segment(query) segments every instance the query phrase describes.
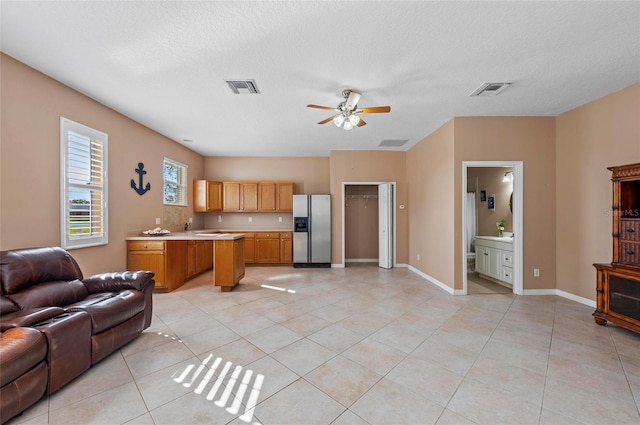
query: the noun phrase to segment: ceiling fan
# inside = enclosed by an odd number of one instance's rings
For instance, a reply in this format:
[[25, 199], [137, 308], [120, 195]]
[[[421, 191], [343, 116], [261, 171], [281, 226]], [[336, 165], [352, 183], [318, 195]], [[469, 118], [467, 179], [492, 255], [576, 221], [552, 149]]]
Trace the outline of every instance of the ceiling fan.
[[351, 130], [354, 126], [361, 127], [367, 123], [359, 117], [360, 114], [382, 113], [387, 113], [391, 111], [391, 106], [383, 106], [358, 108], [357, 104], [360, 99], [361, 94], [352, 90], [347, 89], [342, 92], [342, 96], [346, 99], [340, 102], [336, 108], [326, 106], [311, 104], [307, 107], [320, 109], [337, 111], [339, 113], [322, 121], [317, 124], [324, 124], [333, 121], [336, 126], [341, 127], [345, 130]]

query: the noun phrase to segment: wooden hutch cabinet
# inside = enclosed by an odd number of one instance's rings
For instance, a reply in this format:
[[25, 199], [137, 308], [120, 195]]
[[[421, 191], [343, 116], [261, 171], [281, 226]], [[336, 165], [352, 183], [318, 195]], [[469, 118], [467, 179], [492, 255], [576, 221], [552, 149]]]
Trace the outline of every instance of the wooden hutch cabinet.
[[596, 311], [592, 314], [599, 325], [604, 325], [609, 321], [633, 331], [640, 332], [640, 163], [634, 164], [607, 168], [612, 172], [613, 192], [612, 218], [613, 228], [613, 259], [611, 264], [594, 264], [597, 270]]

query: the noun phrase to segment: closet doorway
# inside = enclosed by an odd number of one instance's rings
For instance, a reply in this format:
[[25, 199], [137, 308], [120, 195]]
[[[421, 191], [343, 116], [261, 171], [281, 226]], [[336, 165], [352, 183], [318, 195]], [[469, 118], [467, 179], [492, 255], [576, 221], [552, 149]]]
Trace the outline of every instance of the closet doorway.
[[395, 256], [395, 217], [393, 213], [395, 209], [395, 182], [344, 182], [342, 193], [343, 197], [342, 220], [342, 262], [343, 266], [364, 265], [375, 265], [388, 269], [393, 267]]

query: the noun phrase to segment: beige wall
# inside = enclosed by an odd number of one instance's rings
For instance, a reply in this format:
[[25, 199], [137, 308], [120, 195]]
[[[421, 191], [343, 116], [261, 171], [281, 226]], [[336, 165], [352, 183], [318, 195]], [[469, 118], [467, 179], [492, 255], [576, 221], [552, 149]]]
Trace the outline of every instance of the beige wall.
[[[162, 201], [162, 161], [165, 156], [187, 164], [189, 178], [203, 178], [203, 157], [56, 81], [2, 54], [0, 58], [2, 95], [1, 99], [0, 178], [0, 246], [2, 250], [28, 247], [60, 245], [59, 159], [60, 117], [65, 117], [108, 134], [109, 210], [109, 245], [72, 250], [85, 275], [101, 272], [126, 269], [126, 245], [124, 239], [128, 231], [154, 228], [156, 217], [188, 217], [193, 215], [191, 207], [172, 208], [166, 213]], [[141, 197], [130, 188], [130, 180], [138, 176], [134, 171], [140, 161], [148, 172], [144, 180], [151, 183], [151, 191]], [[192, 195], [190, 190], [189, 201], [191, 206]]]
[[[332, 264], [342, 263], [342, 182], [396, 182], [396, 205], [407, 204], [406, 160], [406, 152], [386, 151], [332, 151], [330, 155], [330, 172], [332, 203]], [[396, 216], [396, 263], [407, 263], [408, 229], [408, 219], [406, 211], [397, 208], [395, 212]]]
[[[484, 168], [470, 167], [467, 170], [467, 177], [478, 177], [478, 189], [476, 197], [477, 219], [477, 235], [495, 236], [498, 234], [496, 223], [505, 220], [505, 231], [509, 232], [513, 232], [513, 215], [510, 210], [509, 203], [510, 197], [513, 190], [513, 182], [502, 182], [505, 172], [512, 170], [512, 167], [488, 167]], [[494, 194], [496, 198], [494, 211], [488, 208], [488, 198]], [[481, 202], [480, 195], [481, 189], [486, 189], [487, 197], [487, 202]]]
[[[455, 289], [462, 289], [463, 266], [460, 259], [463, 254], [462, 235], [462, 161], [523, 161], [523, 289], [550, 289], [556, 286], [555, 233], [555, 117], [463, 117], [454, 119], [455, 125], [455, 186], [454, 190], [455, 214], [455, 253], [454, 257], [455, 275]], [[540, 268], [540, 277], [533, 278], [533, 268]]]
[[451, 120], [436, 131], [411, 148], [407, 154], [407, 180], [409, 188], [408, 198], [412, 201], [408, 206], [409, 224], [410, 228], [408, 261], [411, 266], [447, 285], [453, 286], [454, 274], [454, 245], [453, 241], [454, 229], [454, 122]]
[[611, 174], [607, 167], [640, 162], [640, 82], [625, 89], [557, 116], [556, 137], [557, 172], [556, 209], [557, 289], [595, 301], [595, 270], [592, 263], [610, 263], [612, 259]]

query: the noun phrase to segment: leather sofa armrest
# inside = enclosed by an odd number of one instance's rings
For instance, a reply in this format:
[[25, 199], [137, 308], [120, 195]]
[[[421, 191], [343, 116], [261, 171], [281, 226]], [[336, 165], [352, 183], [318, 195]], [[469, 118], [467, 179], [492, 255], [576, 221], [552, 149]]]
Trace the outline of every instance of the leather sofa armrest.
[[125, 271], [127, 272], [106, 273], [94, 275], [82, 280], [90, 294], [105, 292], [118, 291], [129, 289], [143, 291], [148, 287], [154, 285], [154, 273], [150, 271]]
[[4, 315], [0, 317], [0, 331], [4, 332], [9, 329], [19, 327], [29, 327], [62, 314], [65, 312], [63, 308], [57, 307], [45, 307], [41, 308], [38, 308], [19, 311]]

